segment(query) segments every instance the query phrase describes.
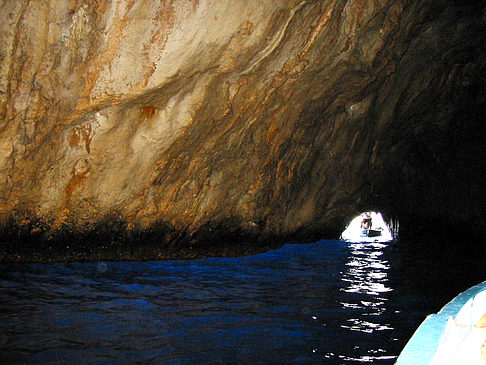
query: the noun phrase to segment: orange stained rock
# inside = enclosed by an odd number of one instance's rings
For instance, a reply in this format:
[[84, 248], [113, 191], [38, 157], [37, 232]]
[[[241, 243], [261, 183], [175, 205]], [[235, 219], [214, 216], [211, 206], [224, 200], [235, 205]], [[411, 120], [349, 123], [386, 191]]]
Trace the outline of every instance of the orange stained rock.
[[88, 154], [91, 152], [90, 147], [93, 136], [93, 127], [89, 124], [84, 124], [73, 129], [73, 130], [69, 136], [68, 141], [70, 147], [77, 147], [82, 142], [83, 142], [85, 149]]
[[[106, 43], [106, 47], [91, 63], [86, 73], [86, 86], [82, 96], [87, 99], [96, 100], [100, 97], [92, 94], [93, 89], [97, 83], [101, 73], [107, 66], [110, 70], [116, 56], [117, 56], [122, 39], [127, 37], [129, 35], [123, 34], [129, 20], [128, 15], [127, 15], [135, 4], [135, 0], [130, 0], [125, 9], [124, 15], [120, 14], [124, 10], [119, 10], [120, 7], [115, 5], [119, 13], [108, 35], [108, 39]], [[86, 108], [85, 103], [83, 103], [78, 106], [77, 110]], [[89, 100], [87, 104], [92, 104]]]
[[70, 199], [74, 191], [82, 185], [87, 177], [91, 174], [91, 167], [88, 161], [83, 159], [79, 159], [74, 165], [71, 172], [71, 179], [65, 187], [66, 199], [66, 203]]
[[149, 119], [153, 117], [156, 111], [156, 108], [153, 106], [145, 106], [140, 109], [140, 117], [143, 119]]

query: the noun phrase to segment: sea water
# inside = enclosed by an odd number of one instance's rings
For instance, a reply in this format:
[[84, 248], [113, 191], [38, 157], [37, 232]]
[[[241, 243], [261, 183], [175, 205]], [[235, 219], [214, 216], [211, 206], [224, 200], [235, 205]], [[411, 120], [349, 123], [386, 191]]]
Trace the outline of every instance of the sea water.
[[45, 264], [5, 264], [0, 266], [0, 364], [319, 364], [371, 363], [376, 364], [392, 364], [411, 335], [426, 315], [436, 311], [461, 290], [485, 279], [482, 259], [465, 265], [465, 258], [423, 253], [403, 243], [352, 243], [324, 240], [310, 244], [286, 244], [281, 249], [247, 257], [145, 262], [112, 262]]

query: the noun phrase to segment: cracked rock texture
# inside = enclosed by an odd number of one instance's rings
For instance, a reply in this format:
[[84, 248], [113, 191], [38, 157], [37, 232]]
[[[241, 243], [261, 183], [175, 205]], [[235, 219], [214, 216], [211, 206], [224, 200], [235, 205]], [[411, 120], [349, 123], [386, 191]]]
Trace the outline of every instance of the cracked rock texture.
[[439, 227], [479, 234], [486, 232], [484, 176], [486, 41], [486, 11], [481, 2], [416, 0], [219, 0], [23, 0], [0, 0], [0, 223], [5, 240], [34, 238], [44, 240], [59, 237], [91, 235], [125, 241], [155, 238], [160, 244], [159, 256], [164, 256], [164, 247], [195, 246], [204, 242], [223, 242], [236, 246], [239, 239], [261, 242], [266, 240], [338, 235], [351, 215], [364, 209], [379, 209], [400, 221], [405, 234]]

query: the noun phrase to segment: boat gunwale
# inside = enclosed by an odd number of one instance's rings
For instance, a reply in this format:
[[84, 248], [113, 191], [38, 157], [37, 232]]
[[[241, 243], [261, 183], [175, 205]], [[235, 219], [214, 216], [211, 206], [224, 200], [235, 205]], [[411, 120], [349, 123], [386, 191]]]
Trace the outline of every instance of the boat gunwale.
[[411, 337], [397, 359], [394, 365], [410, 365], [429, 364], [432, 360], [435, 354], [440, 341], [441, 336], [445, 328], [450, 317], [455, 317], [466, 303], [477, 294], [483, 290], [486, 290], [486, 280], [459, 294], [450, 301], [437, 313], [428, 315]]

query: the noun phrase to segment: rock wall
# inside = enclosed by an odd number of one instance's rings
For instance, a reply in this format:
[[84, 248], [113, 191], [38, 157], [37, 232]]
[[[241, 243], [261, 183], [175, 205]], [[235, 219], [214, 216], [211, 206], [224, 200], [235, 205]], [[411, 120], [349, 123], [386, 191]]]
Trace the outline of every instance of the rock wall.
[[[485, 165], [482, 157], [485, 92], [485, 36], [486, 13], [481, 4], [450, 1], [412, 0], [293, 1], [91, 0], [13, 0], [0, 2], [0, 218], [5, 238], [64, 238], [67, 231], [78, 237], [102, 232], [113, 241], [140, 240], [155, 236], [161, 247], [224, 241], [235, 243], [235, 237], [260, 242], [271, 238], [328, 236], [337, 235], [353, 211], [377, 207], [407, 223], [411, 230], [419, 222], [433, 222], [444, 207], [448, 209], [444, 219], [456, 227], [472, 217], [484, 216], [481, 170]], [[486, 222], [477, 217], [476, 231], [485, 231]]]

